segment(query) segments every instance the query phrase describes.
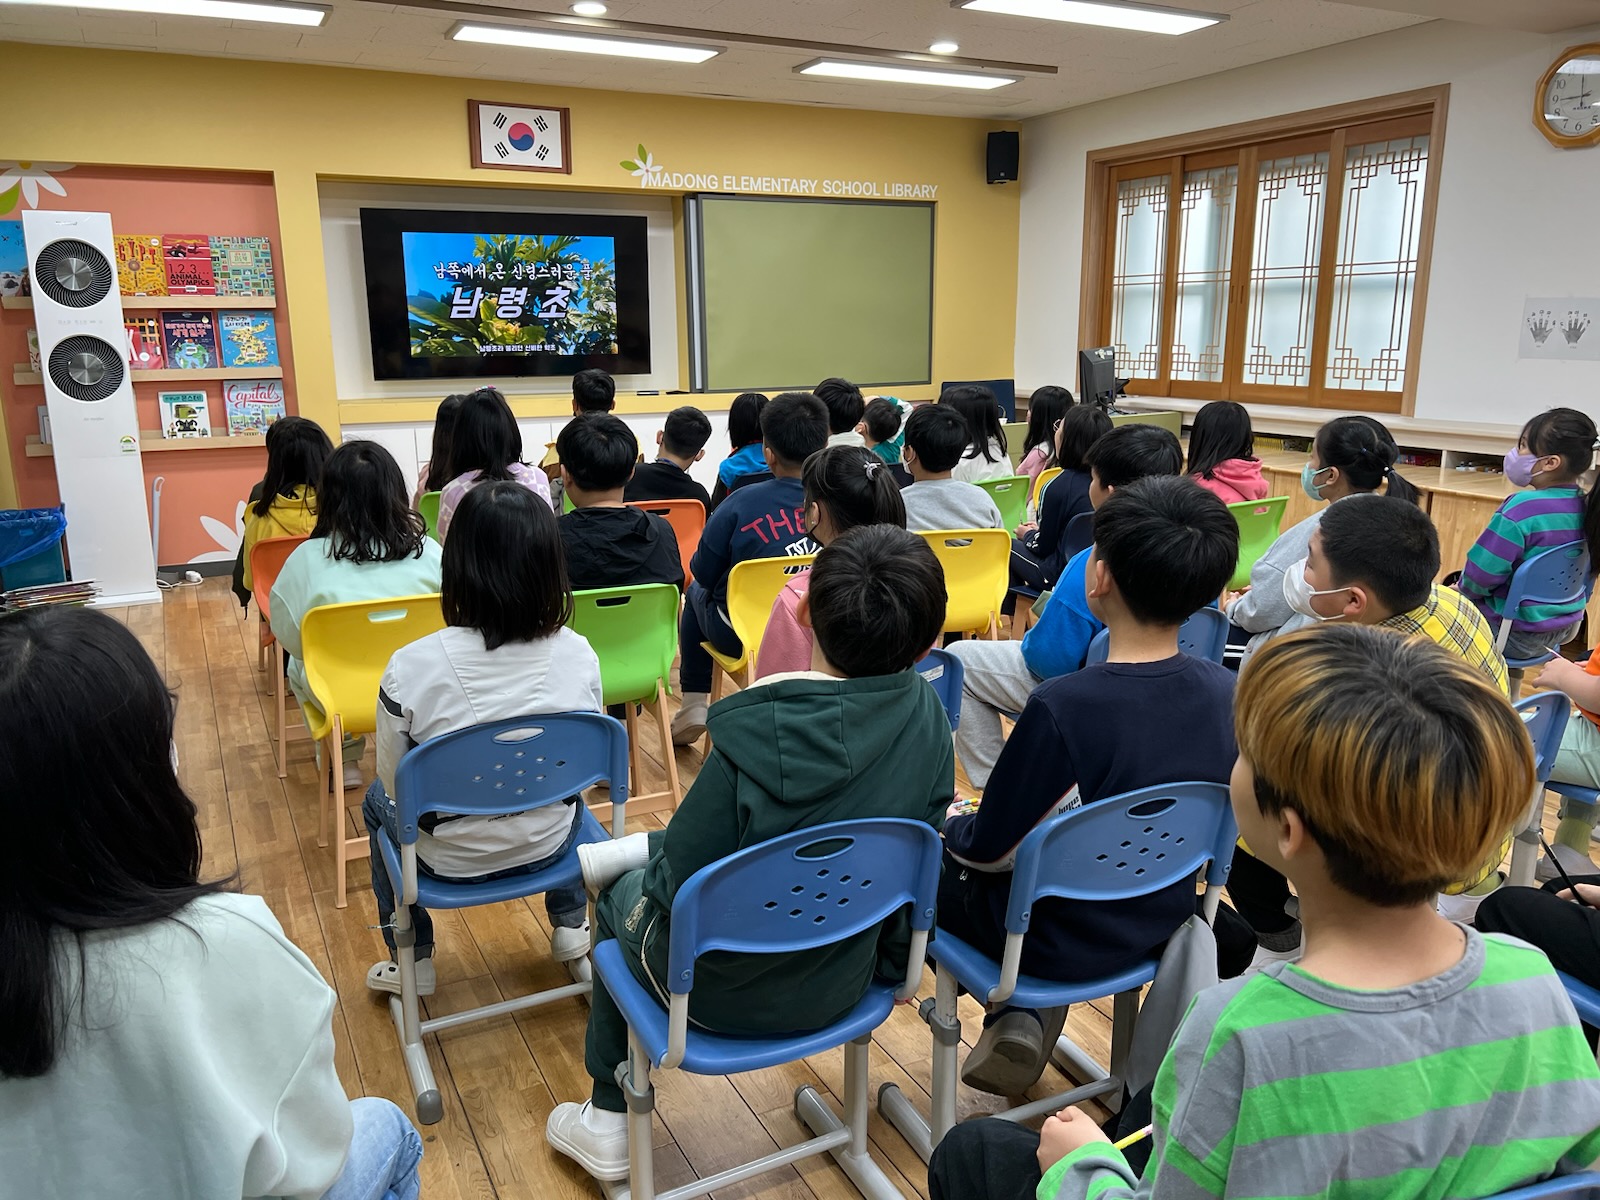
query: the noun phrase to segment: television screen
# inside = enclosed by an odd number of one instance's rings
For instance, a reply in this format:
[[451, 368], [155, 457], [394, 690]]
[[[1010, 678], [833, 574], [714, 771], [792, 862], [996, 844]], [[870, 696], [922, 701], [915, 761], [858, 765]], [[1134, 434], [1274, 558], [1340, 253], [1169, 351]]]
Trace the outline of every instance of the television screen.
[[650, 372], [647, 247], [645, 218], [530, 213], [441, 210], [362, 209], [360, 215], [374, 371], [377, 379], [571, 375], [582, 369], [601, 368], [618, 375]]

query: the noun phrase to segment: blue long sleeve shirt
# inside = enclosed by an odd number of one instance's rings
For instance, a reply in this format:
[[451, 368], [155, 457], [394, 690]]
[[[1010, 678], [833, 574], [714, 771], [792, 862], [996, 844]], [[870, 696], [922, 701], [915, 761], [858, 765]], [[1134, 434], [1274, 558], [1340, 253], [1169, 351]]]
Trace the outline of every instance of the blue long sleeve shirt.
[[1037, 622], [1025, 635], [1021, 645], [1024, 664], [1039, 679], [1051, 679], [1077, 670], [1083, 665], [1090, 642], [1105, 627], [1089, 610], [1085, 592], [1086, 566], [1090, 551], [1086, 549], [1073, 557], [1063, 570], [1054, 591], [1042, 609], [1035, 607]]

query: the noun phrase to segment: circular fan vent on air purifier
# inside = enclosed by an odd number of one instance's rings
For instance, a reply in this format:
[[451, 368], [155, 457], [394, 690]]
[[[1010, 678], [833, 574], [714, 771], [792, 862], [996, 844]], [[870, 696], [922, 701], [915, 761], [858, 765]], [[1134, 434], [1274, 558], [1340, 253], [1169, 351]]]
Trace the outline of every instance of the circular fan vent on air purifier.
[[103, 253], [90, 244], [77, 239], [62, 239], [46, 246], [38, 257], [33, 274], [33, 283], [58, 304], [74, 308], [88, 307], [104, 299], [116, 282], [115, 271]]
[[125, 379], [126, 371], [121, 350], [102, 339], [87, 335], [76, 335], [67, 338], [57, 345], [50, 354], [48, 366], [50, 378], [56, 387], [69, 397], [86, 402], [101, 401], [114, 394]]

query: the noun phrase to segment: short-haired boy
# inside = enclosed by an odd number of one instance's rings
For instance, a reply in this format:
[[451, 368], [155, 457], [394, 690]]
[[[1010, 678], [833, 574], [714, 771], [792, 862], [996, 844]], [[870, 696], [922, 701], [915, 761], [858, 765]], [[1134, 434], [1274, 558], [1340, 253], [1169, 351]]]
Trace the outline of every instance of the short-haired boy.
[[611, 413], [615, 407], [615, 381], [609, 373], [600, 369], [586, 369], [576, 373], [572, 381], [573, 415], [578, 416], [587, 413]]
[[[1003, 954], [1013, 855], [1025, 834], [1060, 811], [1150, 785], [1187, 781], [1226, 782], [1235, 756], [1230, 714], [1234, 675], [1221, 665], [1186, 655], [1178, 647], [1178, 629], [1191, 614], [1219, 594], [1238, 561], [1238, 525], [1221, 501], [1185, 477], [1137, 480], [1120, 488], [1097, 508], [1084, 585], [1087, 605], [1109, 631], [1108, 660], [1040, 684], [1028, 700], [993, 770], [977, 813], [949, 818], [945, 830], [947, 858], [939, 896], [938, 926], [997, 959]], [[1152, 955], [1195, 910], [1194, 886], [1188, 880], [1151, 897], [1105, 903], [1047, 899], [1035, 904], [1021, 962], [1025, 974], [1071, 982], [1114, 973]], [[1039, 1079], [1065, 1018], [1065, 1008], [1045, 1012], [1008, 1008], [990, 1015], [962, 1073], [967, 1085], [1001, 1095], [1019, 1095]]]
[[907, 512], [907, 528], [914, 531], [1003, 528], [1003, 519], [991, 496], [976, 484], [954, 479], [951, 474], [965, 452], [972, 434], [964, 418], [954, 408], [937, 404], [918, 405], [906, 420], [903, 462], [914, 483], [901, 492]]
[[710, 422], [704, 412], [694, 406], [680, 406], [668, 414], [663, 429], [656, 434], [658, 457], [652, 462], [639, 464], [625, 489], [624, 499], [630, 502], [651, 500], [696, 499], [710, 511], [710, 497], [705, 487], [688, 475], [690, 467], [703, 458], [712, 431]]
[[900, 436], [905, 417], [897, 400], [879, 395], [866, 403], [861, 421], [856, 428], [863, 438], [864, 444], [882, 459], [889, 467], [898, 485], [903, 489], [914, 481], [902, 462], [902, 440]]
[[608, 414], [596, 413], [576, 417], [564, 427], [556, 441], [564, 490], [574, 509], [558, 518], [570, 584], [575, 591], [653, 583], [669, 583], [682, 588], [684, 577], [677, 540], [671, 525], [660, 517], [626, 505], [623, 490], [635, 470], [638, 450], [636, 437], [624, 421]]
[[737, 655], [742, 647], [725, 611], [728, 576], [734, 566], [746, 559], [813, 554], [819, 548], [804, 527], [804, 492], [800, 475], [805, 458], [827, 446], [829, 417], [823, 403], [809, 392], [789, 392], [775, 397], [762, 409], [763, 456], [775, 477], [730, 491], [708, 521], [690, 565], [693, 581], [687, 588], [680, 626], [680, 678], [681, 706], [672, 723], [674, 744], [693, 744], [705, 731], [713, 662], [701, 643], [708, 641], [724, 654]]
[[[1545, 956], [1522, 942], [1449, 923], [1432, 910], [1432, 895], [1481, 859], [1525, 808], [1533, 777], [1531, 747], [1518, 717], [1494, 682], [1433, 642], [1355, 626], [1326, 626], [1271, 641], [1240, 675], [1234, 714], [1240, 755], [1232, 776], [1233, 805], [1242, 835], [1295, 883], [1306, 928], [1306, 956], [1202, 991], [1184, 1020], [1153, 1084], [1153, 1154], [1141, 1180], [1081, 1109], [1071, 1108], [1046, 1121], [1039, 1137], [992, 1120], [957, 1127], [936, 1152], [930, 1170], [933, 1200], [995, 1200], [1153, 1197], [1316, 1196], [1337, 1200], [1491, 1196], [1550, 1177], [1584, 1170], [1600, 1156], [1600, 1077], [1561, 984]], [[1009, 1189], [966, 1185], [976, 1168], [1010, 1180]]]
[[[1020, 642], [964, 640], [949, 647], [965, 667], [961, 715], [956, 735], [957, 752], [972, 787], [982, 791], [1005, 741], [1000, 714], [1019, 712], [1040, 682], [1077, 670], [1083, 664], [1090, 643], [1104, 626], [1084, 597], [1090, 551], [1086, 549], [1068, 561], [1049, 600], [1033, 607], [1035, 622]], [[1085, 463], [1091, 473], [1089, 499], [1096, 508], [1119, 489], [1146, 477], [1180, 475], [1184, 457], [1176, 435], [1158, 426], [1133, 424], [1116, 428], [1093, 443]], [[914, 487], [904, 493], [909, 515]]]
[[[831, 821], [891, 816], [939, 825], [954, 790], [949, 724], [936, 695], [911, 668], [944, 624], [944, 573], [925, 541], [893, 526], [877, 525], [849, 530], [819, 553], [803, 608], [815, 633], [811, 670], [769, 677], [718, 704], [711, 713], [713, 751], [665, 832], [638, 834], [580, 850], [586, 887], [596, 893], [596, 939], [617, 938], [638, 980], [659, 990], [666, 973], [672, 902], [678, 889], [701, 868], [781, 834]], [[821, 1028], [854, 1007], [878, 970], [900, 972], [909, 946], [909, 925], [899, 917], [885, 924], [876, 938], [866, 935], [824, 948], [780, 955], [715, 954], [698, 961], [689, 1015], [699, 1027], [725, 1033], [759, 1036]], [[606, 989], [596, 986], [591, 1002], [584, 1059], [593, 1082], [590, 1102], [557, 1105], [546, 1126], [549, 1143], [601, 1180], [624, 1178], [629, 1170], [625, 1104], [614, 1074], [627, 1055], [626, 1023]]]
[[843, 378], [832, 377], [822, 380], [812, 392], [827, 407], [829, 418], [829, 445], [863, 445], [864, 441], [857, 428], [862, 418], [865, 402], [863, 395], [858, 386]]

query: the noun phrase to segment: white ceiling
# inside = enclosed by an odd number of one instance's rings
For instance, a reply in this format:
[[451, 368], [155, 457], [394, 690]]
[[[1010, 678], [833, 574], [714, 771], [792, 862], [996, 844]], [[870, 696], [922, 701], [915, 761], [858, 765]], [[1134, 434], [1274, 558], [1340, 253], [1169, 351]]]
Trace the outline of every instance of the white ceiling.
[[[448, 32], [460, 18], [532, 21], [568, 13], [555, 0], [423, 1], [397, 5], [366, 0], [323, 0], [333, 11], [320, 29], [25, 6], [0, 5], [0, 40], [273, 60], [640, 92], [694, 95], [1015, 120], [1376, 34], [1452, 13], [1470, 20], [1543, 33], [1600, 18], [1599, 0], [1165, 0], [1169, 5], [1229, 14], [1229, 21], [1186, 35], [1171, 37], [954, 10], [946, 0], [610, 0], [606, 23], [673, 27], [677, 34], [725, 44], [726, 52], [699, 66], [644, 62], [451, 42]], [[819, 49], [771, 41], [851, 46], [858, 56], [883, 51], [923, 52], [941, 37], [960, 43], [959, 57], [1056, 67], [1056, 74], [1018, 73], [1018, 84], [988, 92], [814, 79], [795, 75], [792, 68], [819, 55]]]

